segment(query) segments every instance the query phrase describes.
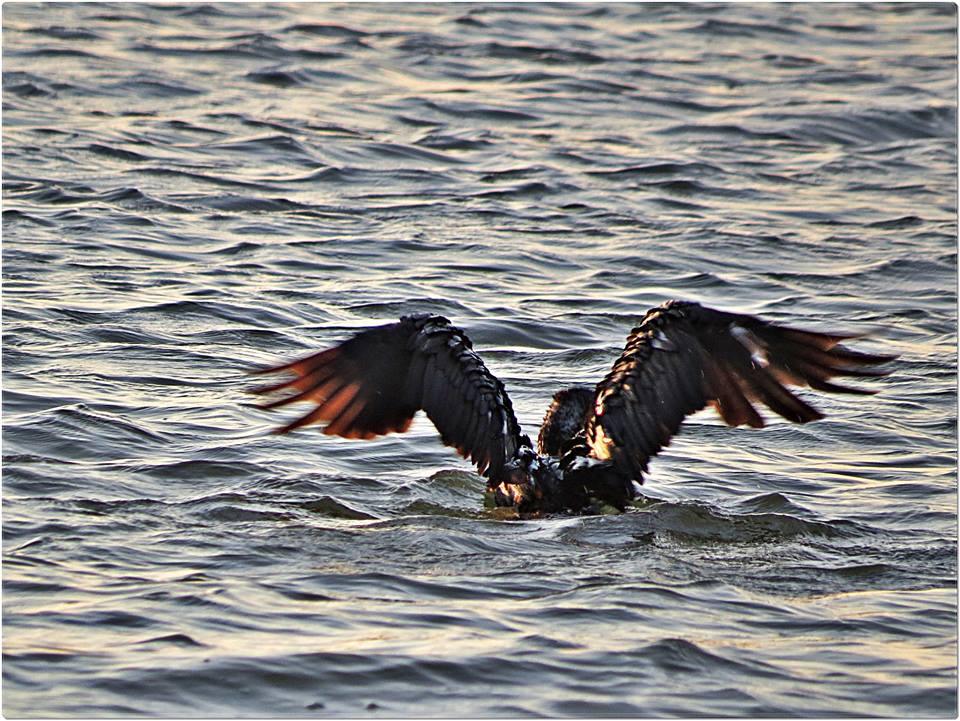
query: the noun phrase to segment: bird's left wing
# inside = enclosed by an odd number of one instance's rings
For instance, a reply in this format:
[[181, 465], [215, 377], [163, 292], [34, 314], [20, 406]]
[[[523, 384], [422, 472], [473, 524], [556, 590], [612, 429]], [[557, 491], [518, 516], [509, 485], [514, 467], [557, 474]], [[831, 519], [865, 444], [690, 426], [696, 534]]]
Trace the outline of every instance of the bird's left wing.
[[668, 444], [686, 416], [712, 404], [727, 424], [763, 427], [764, 421], [752, 404], [758, 401], [788, 420], [803, 423], [823, 417], [821, 413], [788, 390], [785, 385], [807, 386], [826, 392], [871, 394], [877, 391], [840, 386], [828, 381], [832, 376], [881, 377], [888, 372], [862, 368], [892, 360], [894, 356], [873, 355], [849, 350], [838, 343], [857, 336], [806, 331], [781, 326], [750, 315], [727, 313], [688, 302], [672, 301], [650, 311], [628, 337], [626, 347], [606, 378], [597, 385], [594, 406], [585, 424], [585, 438], [590, 457], [610, 461], [623, 478], [641, 481], [651, 457]]
[[311, 423], [326, 422], [324, 434], [363, 439], [408, 429], [416, 412], [423, 409], [440, 432], [442, 440], [475, 463], [480, 473], [497, 480], [520, 445], [530, 445], [522, 434], [504, 386], [483, 364], [466, 335], [443, 317], [421, 314], [402, 317], [400, 321], [362, 331], [338, 346], [287, 364], [254, 372], [262, 374], [285, 372], [293, 377], [273, 385], [252, 390], [257, 394], [288, 390], [296, 391], [261, 407], [273, 408], [299, 401], [315, 403], [313, 410], [277, 430], [281, 434]]

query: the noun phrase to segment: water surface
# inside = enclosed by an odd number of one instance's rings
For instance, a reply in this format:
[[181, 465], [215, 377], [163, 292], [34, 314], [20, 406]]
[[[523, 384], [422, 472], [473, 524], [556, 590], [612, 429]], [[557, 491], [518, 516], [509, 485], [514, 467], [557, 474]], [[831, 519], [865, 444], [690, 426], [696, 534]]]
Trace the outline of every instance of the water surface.
[[[952, 716], [956, 714], [956, 11], [954, 5], [159, 5], [6, 3], [3, 8], [3, 372], [3, 527], [4, 713], [8, 716], [727, 716]], [[507, 521], [482, 508], [483, 482], [419, 420], [410, 434], [367, 443], [331, 439], [311, 430], [279, 438], [266, 432], [280, 420], [251, 407], [244, 371], [338, 342], [355, 330], [417, 311], [441, 312], [466, 329], [492, 370], [505, 381], [525, 430], [533, 435], [554, 389], [601, 378], [646, 309], [676, 296], [805, 326], [870, 332], [859, 348], [902, 355], [876, 397], [818, 397], [827, 420], [801, 427], [773, 420], [765, 430], [727, 429], [703, 412], [651, 466], [646, 504], [623, 515]]]

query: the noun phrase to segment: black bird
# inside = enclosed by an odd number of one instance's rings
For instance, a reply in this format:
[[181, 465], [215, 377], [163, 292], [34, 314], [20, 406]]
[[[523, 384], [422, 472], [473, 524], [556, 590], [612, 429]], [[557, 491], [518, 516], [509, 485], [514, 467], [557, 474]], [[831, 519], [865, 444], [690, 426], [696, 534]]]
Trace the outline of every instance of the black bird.
[[834, 376], [873, 377], [888, 375], [889, 371], [863, 368], [893, 360], [895, 356], [865, 354], [848, 349], [839, 343], [858, 336], [793, 329], [750, 316], [711, 309], [692, 302], [670, 301], [648, 312], [627, 337], [626, 347], [605, 378], [593, 388], [573, 387], [557, 392], [547, 412], [534, 450], [530, 439], [522, 433], [504, 385], [488, 371], [465, 334], [442, 316], [425, 314], [403, 316], [400, 321], [362, 331], [340, 345], [293, 362], [255, 372], [292, 374], [292, 378], [252, 392], [295, 391], [260, 407], [273, 408], [302, 400], [316, 405], [310, 412], [276, 431], [281, 434], [312, 423], [325, 422], [324, 434], [366, 439], [407, 430], [418, 410], [424, 410], [440, 433], [442, 441], [476, 464], [499, 506], [514, 506], [522, 514], [592, 510], [597, 499], [623, 510], [636, 493], [634, 481], [642, 484], [650, 459], [676, 435], [685, 417], [711, 404], [728, 425], [765, 426], [752, 403], [759, 402], [790, 421], [804, 423], [824, 416], [784, 386], [805, 386], [822, 391], [868, 395], [877, 391], [841, 386], [828, 381]]

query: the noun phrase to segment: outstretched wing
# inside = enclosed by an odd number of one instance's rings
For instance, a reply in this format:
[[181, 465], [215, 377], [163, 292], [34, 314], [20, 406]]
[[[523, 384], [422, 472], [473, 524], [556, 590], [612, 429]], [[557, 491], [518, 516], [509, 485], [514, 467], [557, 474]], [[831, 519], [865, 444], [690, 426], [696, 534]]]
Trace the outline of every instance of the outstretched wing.
[[790, 421], [804, 423], [824, 417], [821, 413], [788, 390], [785, 385], [809, 386], [822, 391], [871, 395], [877, 391], [845, 387], [828, 382], [834, 376], [871, 377], [889, 373], [862, 367], [891, 361], [895, 356], [872, 355], [845, 349], [839, 342], [856, 336], [804, 331], [777, 325], [752, 316], [722, 312], [688, 302], [671, 301], [647, 313], [640, 325], [629, 333], [625, 350], [596, 390], [594, 409], [584, 428], [590, 457], [610, 461], [626, 477], [641, 481], [649, 461], [677, 433], [685, 416], [712, 404], [727, 424], [763, 427], [764, 421], [752, 404], [759, 402]]
[[294, 377], [270, 386], [254, 389], [255, 394], [289, 390], [296, 392], [260, 406], [269, 409], [300, 401], [315, 403], [315, 409], [277, 430], [281, 434], [311, 423], [326, 422], [323, 433], [350, 438], [367, 438], [408, 429], [417, 410], [424, 410], [440, 432], [442, 441], [476, 464], [479, 472], [495, 480], [524, 440], [503, 384], [488, 371], [465, 334], [442, 317], [422, 314], [402, 317], [399, 322], [362, 331], [339, 346], [287, 364], [256, 371], [260, 374], [286, 372]]

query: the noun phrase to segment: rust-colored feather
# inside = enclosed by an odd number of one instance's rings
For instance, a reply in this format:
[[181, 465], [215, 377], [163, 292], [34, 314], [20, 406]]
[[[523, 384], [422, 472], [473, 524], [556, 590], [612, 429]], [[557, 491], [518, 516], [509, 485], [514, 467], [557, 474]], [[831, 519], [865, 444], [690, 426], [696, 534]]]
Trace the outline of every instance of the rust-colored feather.
[[[254, 372], [258, 374], [285, 373], [292, 377], [252, 391], [262, 395], [292, 390], [259, 406], [267, 410], [302, 402], [316, 404], [308, 413], [276, 430], [283, 434], [313, 423], [326, 423], [323, 434], [364, 439], [407, 430], [418, 410], [424, 410], [436, 425], [444, 442], [456, 448], [461, 455], [473, 459], [479, 470], [499, 474], [521, 443], [520, 429], [503, 386], [484, 366], [464, 334], [443, 317], [421, 315], [402, 318], [400, 322], [365, 330], [336, 347], [303, 358]], [[497, 419], [492, 425], [498, 432], [475, 435], [471, 431], [488, 428], [487, 416]]]

